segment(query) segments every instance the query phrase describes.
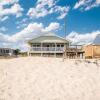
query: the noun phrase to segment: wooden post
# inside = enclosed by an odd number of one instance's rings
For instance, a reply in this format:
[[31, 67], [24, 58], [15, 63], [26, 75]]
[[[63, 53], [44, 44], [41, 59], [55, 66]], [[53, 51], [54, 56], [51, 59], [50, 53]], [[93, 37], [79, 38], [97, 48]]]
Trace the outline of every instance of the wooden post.
[[83, 58], [83, 52], [82, 54], [82, 60]]
[[78, 55], [76, 50], [76, 58], [78, 58]]

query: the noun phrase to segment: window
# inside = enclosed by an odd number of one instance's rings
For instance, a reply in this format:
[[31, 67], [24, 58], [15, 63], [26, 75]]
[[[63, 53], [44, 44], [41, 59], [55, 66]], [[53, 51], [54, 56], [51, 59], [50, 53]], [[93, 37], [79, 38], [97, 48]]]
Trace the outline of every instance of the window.
[[37, 45], [37, 47], [40, 47], [40, 45]]
[[4, 53], [7, 53], [5, 52], [7, 51], [3, 50]]
[[61, 46], [62, 47], [64, 47], [63, 43]]
[[58, 47], [60, 47], [59, 43], [57, 46]]
[[2, 49], [0, 49], [0, 53], [2, 53]]
[[6, 50], [6, 53], [9, 53], [9, 50]]

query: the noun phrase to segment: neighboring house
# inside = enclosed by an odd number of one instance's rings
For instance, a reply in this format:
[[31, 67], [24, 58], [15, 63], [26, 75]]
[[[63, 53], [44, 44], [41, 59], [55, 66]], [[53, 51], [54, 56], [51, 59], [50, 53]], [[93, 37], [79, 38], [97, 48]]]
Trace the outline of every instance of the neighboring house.
[[88, 45], [84, 47], [85, 54], [85, 58], [100, 58], [100, 34], [98, 35], [97, 35], [92, 44]]
[[0, 56], [10, 56], [14, 55], [14, 50], [10, 48], [0, 48]]
[[53, 33], [46, 33], [48, 34], [44, 34], [35, 38], [34, 38], [27, 43], [30, 45], [30, 46], [28, 54], [31, 55], [42, 55], [40, 56], [45, 55], [62, 55], [64, 51], [65, 46], [66, 48], [69, 47], [70, 41], [63, 38]]

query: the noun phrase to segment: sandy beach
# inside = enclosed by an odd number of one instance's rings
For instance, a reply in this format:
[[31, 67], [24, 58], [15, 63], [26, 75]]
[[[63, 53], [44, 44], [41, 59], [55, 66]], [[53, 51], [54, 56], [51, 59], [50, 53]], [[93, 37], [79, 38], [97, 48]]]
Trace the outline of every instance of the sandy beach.
[[96, 60], [82, 60], [75, 59], [77, 60], [71, 60], [67, 59], [63, 62], [61, 58], [57, 58], [39, 57], [20, 57], [22, 58], [6, 59], [0, 59], [0, 100], [100, 100], [100, 60], [96, 61]]

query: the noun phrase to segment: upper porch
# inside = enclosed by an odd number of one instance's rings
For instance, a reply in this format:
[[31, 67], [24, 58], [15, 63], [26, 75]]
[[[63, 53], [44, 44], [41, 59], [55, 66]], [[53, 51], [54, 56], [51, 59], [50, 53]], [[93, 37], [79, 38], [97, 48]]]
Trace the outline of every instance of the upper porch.
[[67, 48], [69, 45], [65, 43], [66, 44], [62, 43], [33, 43], [35, 44], [31, 44], [30, 48], [30, 52], [33, 53], [42, 53], [40, 52], [45, 53], [63, 53], [65, 45]]

